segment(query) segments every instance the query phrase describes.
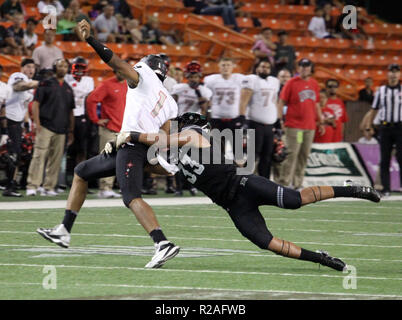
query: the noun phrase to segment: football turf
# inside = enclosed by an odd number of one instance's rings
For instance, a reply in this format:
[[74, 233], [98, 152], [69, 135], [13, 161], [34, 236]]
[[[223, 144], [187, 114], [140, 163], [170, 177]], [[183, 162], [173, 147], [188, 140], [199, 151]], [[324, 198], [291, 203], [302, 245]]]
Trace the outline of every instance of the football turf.
[[291, 241], [307, 249], [313, 250], [324, 249], [334, 256], [342, 258], [355, 272], [342, 273], [316, 264], [281, 257], [260, 249], [251, 243], [238, 232], [226, 212], [215, 205], [159, 206], [153, 207], [167, 237], [182, 248], [178, 256], [167, 262], [163, 268], [154, 270], [143, 269], [153, 254], [154, 250], [151, 240], [130, 212], [124, 208], [83, 208], [76, 221], [69, 250], [59, 247], [43, 239], [34, 231], [39, 227], [52, 227], [60, 222], [63, 216], [63, 209], [0, 210], [0, 299], [213, 299], [402, 299], [402, 201], [384, 201], [378, 204], [364, 201], [342, 202], [329, 201], [307, 206], [295, 211], [283, 210], [272, 207], [260, 207], [271, 232], [277, 237]]

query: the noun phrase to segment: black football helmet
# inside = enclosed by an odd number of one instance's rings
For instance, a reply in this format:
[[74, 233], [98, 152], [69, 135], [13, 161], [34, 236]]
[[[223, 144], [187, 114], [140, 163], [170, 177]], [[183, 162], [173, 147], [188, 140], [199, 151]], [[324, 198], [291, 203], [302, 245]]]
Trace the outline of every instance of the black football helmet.
[[191, 126], [198, 126], [203, 128], [207, 126], [208, 128], [209, 124], [209, 123], [206, 116], [198, 113], [188, 112], [187, 112], [175, 118], [174, 120], [178, 122], [178, 131], [182, 131], [183, 128]]
[[149, 66], [155, 72], [159, 79], [163, 82], [166, 78], [168, 71], [168, 67], [164, 59], [159, 55], [155, 54], [151, 54], [144, 57], [139, 62], [143, 62]]

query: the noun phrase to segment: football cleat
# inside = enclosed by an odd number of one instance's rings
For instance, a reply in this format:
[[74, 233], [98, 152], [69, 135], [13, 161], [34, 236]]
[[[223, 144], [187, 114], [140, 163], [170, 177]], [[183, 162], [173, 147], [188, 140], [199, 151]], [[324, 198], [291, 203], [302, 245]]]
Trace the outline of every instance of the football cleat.
[[176, 246], [172, 243], [169, 241], [165, 240], [155, 244], [155, 253], [151, 261], [147, 264], [146, 264], [145, 268], [159, 268], [163, 266], [167, 260], [171, 259], [176, 256], [179, 252], [180, 251], [180, 247]]
[[373, 188], [368, 186], [359, 186], [354, 183], [350, 180], [346, 180], [344, 183], [344, 186], [350, 187], [352, 192], [353, 192], [354, 197], [357, 198], [369, 200], [375, 202], [380, 202], [381, 196], [379, 192]]
[[356, 189], [355, 190], [355, 197], [358, 198], [369, 200], [373, 202], [380, 202], [381, 197], [378, 191], [377, 192], [374, 188], [365, 186], [356, 186], [352, 188]]
[[69, 247], [70, 239], [71, 237], [69, 232], [68, 232], [63, 224], [59, 224], [61, 225], [58, 225], [53, 228], [48, 229], [40, 228], [37, 229], [37, 233], [47, 240], [48, 240], [64, 248], [68, 248]]
[[321, 261], [319, 262], [321, 265], [329, 267], [338, 271], [342, 271], [347, 267], [345, 263], [341, 260], [338, 258], [336, 258], [329, 256], [328, 252], [322, 251], [317, 251], [320, 255], [321, 253]]

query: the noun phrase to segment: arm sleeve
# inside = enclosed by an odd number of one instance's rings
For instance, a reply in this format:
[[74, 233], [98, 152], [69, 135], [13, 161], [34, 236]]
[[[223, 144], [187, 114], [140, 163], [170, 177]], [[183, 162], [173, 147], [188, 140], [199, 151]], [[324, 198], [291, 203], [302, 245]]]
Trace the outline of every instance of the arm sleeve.
[[254, 91], [254, 82], [252, 77], [251, 76], [248, 76], [244, 77], [241, 83], [241, 88], [244, 89], [249, 89]]
[[97, 103], [102, 101], [107, 95], [107, 89], [106, 87], [102, 82], [98, 87], [89, 94], [86, 100], [86, 108], [88, 116], [92, 122], [96, 124], [99, 120], [96, 110], [97, 108]]

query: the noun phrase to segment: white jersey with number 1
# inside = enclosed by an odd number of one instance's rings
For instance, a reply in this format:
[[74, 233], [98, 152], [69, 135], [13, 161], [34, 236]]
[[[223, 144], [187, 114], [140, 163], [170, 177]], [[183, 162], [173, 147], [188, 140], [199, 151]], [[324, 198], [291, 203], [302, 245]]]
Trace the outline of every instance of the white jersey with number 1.
[[253, 92], [247, 108], [247, 119], [264, 124], [274, 124], [277, 119], [277, 102], [280, 83], [276, 77], [269, 76], [265, 79], [262, 78], [256, 75], [247, 75], [243, 81], [242, 87], [252, 90]]
[[132, 88], [128, 87], [126, 98], [126, 103], [121, 132], [133, 131], [145, 133], [157, 133], [162, 125], [169, 120], [177, 117], [178, 108], [175, 101], [164, 86], [155, 73], [145, 62], [139, 62], [134, 66], [134, 70], [138, 72], [139, 76], [139, 81], [136, 88]]
[[239, 116], [239, 109], [241, 86], [242, 81], [245, 76], [241, 74], [235, 73], [230, 76], [230, 79], [224, 79], [221, 74], [215, 74], [205, 77], [204, 80], [205, 85], [213, 91], [213, 97], [211, 103], [211, 117], [221, 119], [231, 119], [235, 118]]

